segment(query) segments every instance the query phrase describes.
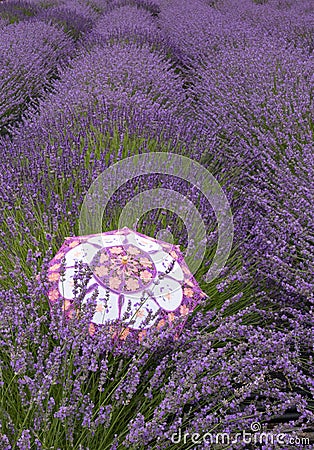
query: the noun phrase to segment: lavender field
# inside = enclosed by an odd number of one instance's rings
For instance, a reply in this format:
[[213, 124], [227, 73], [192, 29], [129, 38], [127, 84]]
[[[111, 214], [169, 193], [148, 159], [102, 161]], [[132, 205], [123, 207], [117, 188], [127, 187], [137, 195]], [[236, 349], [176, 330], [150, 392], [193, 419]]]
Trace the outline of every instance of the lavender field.
[[[314, 449], [314, 28], [314, 2], [310, 0], [6, 0], [0, 2], [0, 442], [0, 450], [71, 450]], [[151, 327], [139, 342], [129, 336], [117, 344], [108, 331], [110, 322], [91, 334], [89, 327], [91, 310], [82, 306], [81, 314], [66, 321], [61, 306], [50, 309], [47, 276], [49, 263], [68, 236], [78, 236], [81, 208], [89, 188], [98, 176], [117, 162], [146, 153], [174, 153], [195, 161], [216, 178], [230, 204], [234, 228], [232, 249], [219, 276], [207, 283], [205, 277], [218, 245], [217, 215], [205, 195], [195, 186], [166, 171], [128, 178], [112, 196], [103, 214], [102, 231], [119, 229], [119, 215], [136, 194], [162, 187], [178, 193], [197, 208], [206, 228], [205, 255], [194, 276], [206, 296], [190, 313], [181, 334], [174, 339], [171, 320], [162, 327]], [[171, 231], [175, 244], [184, 252], [190, 242], [187, 227], [177, 212], [157, 205], [138, 218], [137, 231], [153, 238], [165, 228]], [[87, 282], [81, 272], [77, 281], [82, 293]]]

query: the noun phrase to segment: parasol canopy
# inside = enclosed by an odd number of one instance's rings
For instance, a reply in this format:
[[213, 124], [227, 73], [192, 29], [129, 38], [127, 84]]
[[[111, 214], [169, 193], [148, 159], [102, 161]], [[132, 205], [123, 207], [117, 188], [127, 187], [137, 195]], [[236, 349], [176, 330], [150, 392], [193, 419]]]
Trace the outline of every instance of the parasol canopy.
[[74, 300], [77, 296], [76, 282], [79, 264], [81, 268], [88, 268], [90, 272], [90, 277], [85, 289], [85, 295], [81, 303], [86, 303], [89, 298], [96, 295], [96, 305], [90, 328], [91, 335], [95, 332], [97, 326], [113, 321], [123, 323], [124, 331], [120, 337], [125, 340], [129, 333], [137, 333], [140, 340], [146, 334], [146, 330], [153, 326], [160, 328], [167, 322], [174, 323], [180, 318], [181, 328], [188, 315], [205, 295], [201, 290], [185, 262], [179, 246], [173, 245], [144, 235], [127, 228], [93, 235], [66, 238], [61, 248], [49, 264], [48, 273], [49, 289], [47, 293], [51, 306], [61, 300], [63, 305], [63, 311], [67, 317], [73, 316]]

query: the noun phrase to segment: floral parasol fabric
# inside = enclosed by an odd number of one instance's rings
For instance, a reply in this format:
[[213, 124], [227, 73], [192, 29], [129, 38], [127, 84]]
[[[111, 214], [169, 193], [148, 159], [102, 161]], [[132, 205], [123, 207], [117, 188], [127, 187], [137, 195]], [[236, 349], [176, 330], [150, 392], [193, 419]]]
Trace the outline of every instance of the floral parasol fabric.
[[90, 328], [93, 334], [97, 326], [116, 320], [123, 322], [126, 327], [121, 338], [125, 339], [130, 332], [138, 332], [140, 338], [145, 334], [145, 330], [153, 326], [161, 327], [167, 322], [173, 322], [177, 316], [185, 320], [187, 316], [205, 295], [201, 290], [186, 264], [179, 247], [141, 234], [127, 228], [94, 235], [67, 238], [59, 251], [49, 264], [48, 277], [49, 285], [48, 296], [51, 306], [61, 299], [63, 303], [63, 309], [67, 317], [73, 316], [73, 303], [77, 293], [75, 287], [79, 264], [90, 269], [91, 275], [86, 287], [86, 293], [82, 303], [87, 301], [91, 296], [97, 294], [95, 310]]

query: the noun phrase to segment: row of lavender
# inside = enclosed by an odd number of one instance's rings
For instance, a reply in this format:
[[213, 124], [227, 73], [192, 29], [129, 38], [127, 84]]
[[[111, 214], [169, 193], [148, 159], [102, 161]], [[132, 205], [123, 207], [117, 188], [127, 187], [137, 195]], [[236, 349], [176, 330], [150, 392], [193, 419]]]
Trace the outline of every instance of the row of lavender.
[[[129, 14], [129, 23], [132, 23], [132, 14], [140, 22], [143, 33], [142, 39], [147, 39], [147, 32], [154, 34], [155, 30], [152, 26], [152, 19], [149, 13], [145, 10], [146, 14], [137, 14], [137, 8], [133, 7], [119, 8], [119, 2], [110, 2], [102, 4], [86, 4], [73, 1], [68, 1], [50, 4], [40, 4], [27, 2], [19, 1], [4, 2], [0, 4], [0, 20], [1, 62], [1, 69], [0, 78], [3, 89], [0, 106], [0, 134], [6, 134], [10, 131], [10, 127], [23, 117], [24, 112], [48, 91], [51, 90], [53, 82], [59, 77], [59, 73], [69, 62], [79, 50], [83, 44], [87, 34], [93, 29], [95, 30], [94, 39], [98, 37], [96, 23], [101, 14], [107, 12], [106, 19], [101, 23], [100, 35], [108, 40], [119, 31], [119, 18]], [[107, 31], [106, 20], [112, 21], [110, 12], [113, 12], [113, 21]], [[149, 3], [146, 8], [154, 10]], [[136, 30], [139, 39], [141, 30]], [[114, 14], [117, 9], [119, 14]], [[157, 35], [154, 40], [158, 41]]]
[[[210, 431], [234, 433], [249, 428], [252, 421], [267, 422], [288, 410], [295, 412], [290, 428], [306, 428], [313, 419], [312, 333], [313, 319], [313, 156], [313, 75], [313, 7], [304, 1], [291, 4], [274, 0], [262, 5], [251, 1], [94, 1], [84, 2], [37, 3], [27, 4], [8, 2], [1, 6], [0, 42], [9, 42], [3, 52], [1, 104], [1, 215], [2, 287], [0, 300], [2, 361], [1, 365], [0, 436], [6, 448], [112, 448], [187, 448], [184, 442], [173, 444], [170, 435], [182, 428], [191, 433]], [[64, 237], [76, 232], [83, 197], [95, 177], [111, 163], [129, 155], [148, 150], [177, 151], [202, 162], [221, 181], [232, 204], [236, 229], [235, 248], [222, 278], [206, 288], [211, 303], [191, 319], [179, 343], [171, 343], [167, 331], [150, 333], [140, 349], [131, 344], [115, 350], [104, 332], [92, 340], [85, 332], [89, 319], [61, 326], [61, 316], [49, 319], [43, 285], [38, 287], [32, 280], [57, 249]], [[106, 214], [105, 227], [115, 228], [114, 204], [123, 206], [133, 194], [135, 185], [151, 189], [162, 181], [198, 202], [199, 193], [166, 176], [135, 180], [117, 193]], [[201, 200], [199, 207], [215, 237], [214, 215], [205, 201]], [[154, 211], [147, 223], [160, 221]], [[247, 444], [239, 441], [233, 448], [244, 448]], [[224, 303], [220, 312], [210, 310]], [[210, 242], [208, 256], [216, 246]], [[8, 392], [16, 396], [8, 401]]]

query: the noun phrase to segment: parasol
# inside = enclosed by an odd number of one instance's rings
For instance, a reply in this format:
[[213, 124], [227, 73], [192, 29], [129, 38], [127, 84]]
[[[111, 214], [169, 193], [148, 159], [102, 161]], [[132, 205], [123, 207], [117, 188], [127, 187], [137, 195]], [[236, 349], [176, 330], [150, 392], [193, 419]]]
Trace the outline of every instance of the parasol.
[[61, 248], [49, 264], [48, 273], [49, 289], [47, 293], [51, 306], [61, 300], [66, 317], [73, 317], [74, 301], [77, 296], [76, 282], [78, 265], [89, 270], [90, 276], [85, 288], [85, 293], [82, 303], [86, 303], [92, 296], [96, 297], [95, 311], [89, 329], [92, 335], [99, 326], [109, 322], [122, 323], [124, 327], [119, 339], [126, 339], [131, 332], [136, 333], [141, 341], [148, 328], [155, 326], [160, 329], [164, 324], [180, 323], [182, 327], [188, 315], [205, 295], [201, 290], [185, 262], [179, 246], [158, 240], [126, 228], [119, 230], [85, 236], [66, 238]]

